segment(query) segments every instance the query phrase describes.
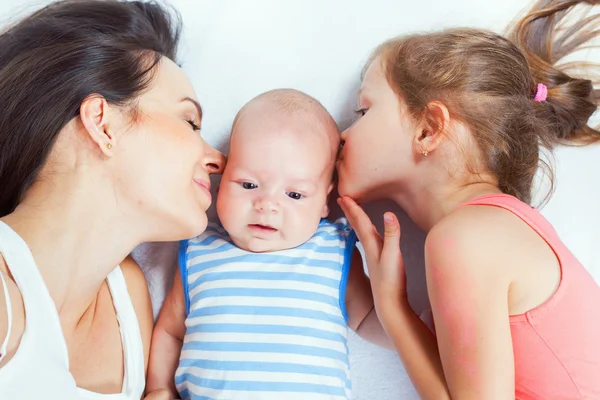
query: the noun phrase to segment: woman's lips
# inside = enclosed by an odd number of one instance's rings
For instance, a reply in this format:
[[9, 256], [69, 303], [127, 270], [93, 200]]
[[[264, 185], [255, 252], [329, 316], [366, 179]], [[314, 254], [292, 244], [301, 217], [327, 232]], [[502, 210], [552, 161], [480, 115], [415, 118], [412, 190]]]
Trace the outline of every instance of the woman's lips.
[[212, 200], [212, 195], [210, 191], [210, 181], [202, 180], [198, 179], [194, 179], [194, 181], [205, 193], [208, 198], [209, 202], [209, 204]]

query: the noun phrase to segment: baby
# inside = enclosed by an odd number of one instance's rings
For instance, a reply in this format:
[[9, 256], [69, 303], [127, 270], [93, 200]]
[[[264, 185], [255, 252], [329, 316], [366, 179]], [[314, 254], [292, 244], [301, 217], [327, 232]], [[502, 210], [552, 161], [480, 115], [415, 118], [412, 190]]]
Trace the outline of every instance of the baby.
[[369, 283], [364, 274], [361, 258], [355, 248], [356, 236], [344, 221], [328, 222], [327, 198], [334, 186], [332, 179], [339, 142], [339, 132], [335, 122], [319, 102], [307, 95], [294, 90], [274, 90], [258, 96], [243, 107], [235, 118], [231, 133], [230, 152], [217, 197], [217, 212], [222, 225], [210, 225], [203, 235], [182, 243], [179, 257], [180, 267], [172, 289], [165, 302], [154, 332], [148, 388], [167, 387], [174, 391], [173, 378], [182, 399], [349, 399], [351, 395], [347, 340], [347, 327], [366, 335], [368, 340], [385, 342], [385, 337], [376, 315]]

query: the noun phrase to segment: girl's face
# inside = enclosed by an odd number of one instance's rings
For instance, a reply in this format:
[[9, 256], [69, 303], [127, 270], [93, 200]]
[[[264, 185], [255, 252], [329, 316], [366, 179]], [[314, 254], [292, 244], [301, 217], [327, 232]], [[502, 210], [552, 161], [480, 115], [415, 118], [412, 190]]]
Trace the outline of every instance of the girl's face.
[[412, 142], [416, 128], [406, 109], [388, 83], [379, 59], [375, 59], [367, 70], [358, 94], [358, 120], [341, 135], [343, 144], [337, 166], [339, 177], [339, 193], [343, 196], [349, 196], [358, 201], [368, 201], [386, 198], [394, 191], [398, 192], [398, 187], [412, 171], [415, 163]]

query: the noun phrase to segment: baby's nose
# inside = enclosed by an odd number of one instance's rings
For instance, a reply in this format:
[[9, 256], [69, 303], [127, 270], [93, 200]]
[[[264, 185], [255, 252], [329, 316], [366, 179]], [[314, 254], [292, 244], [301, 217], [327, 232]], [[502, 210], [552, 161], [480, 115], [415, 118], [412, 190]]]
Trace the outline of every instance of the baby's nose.
[[260, 199], [258, 199], [255, 203], [255, 209], [260, 212], [276, 213], [277, 212], [279, 208], [277, 202], [272, 199], [273, 198], [268, 197], [264, 197]]

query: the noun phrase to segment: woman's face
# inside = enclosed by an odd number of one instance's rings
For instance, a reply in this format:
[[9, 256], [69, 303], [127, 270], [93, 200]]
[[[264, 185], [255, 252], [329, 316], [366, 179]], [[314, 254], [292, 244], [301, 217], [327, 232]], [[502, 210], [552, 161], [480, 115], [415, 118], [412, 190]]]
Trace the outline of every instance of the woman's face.
[[398, 100], [398, 96], [389, 86], [379, 59], [375, 59], [366, 71], [358, 96], [359, 119], [341, 135], [343, 145], [337, 165], [339, 177], [338, 192], [343, 196], [349, 196], [358, 201], [368, 201], [386, 198], [393, 192], [398, 190], [398, 186], [410, 172], [414, 164], [412, 143], [413, 133], [416, 128], [406, 111], [406, 107]]
[[225, 161], [224, 156], [206, 143], [200, 135], [202, 113], [193, 89], [185, 73], [171, 60], [163, 58], [157, 66], [156, 74], [150, 88], [137, 99], [137, 113], [130, 129], [122, 134], [115, 144], [113, 161], [116, 165], [116, 193], [126, 200], [140, 214], [148, 228], [148, 240], [157, 241], [175, 240], [195, 236], [204, 231], [207, 223], [206, 211], [211, 203], [209, 174], [222, 172]]

